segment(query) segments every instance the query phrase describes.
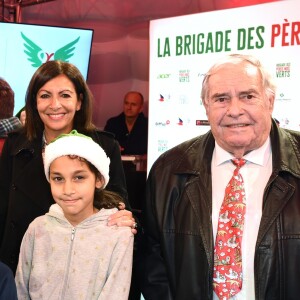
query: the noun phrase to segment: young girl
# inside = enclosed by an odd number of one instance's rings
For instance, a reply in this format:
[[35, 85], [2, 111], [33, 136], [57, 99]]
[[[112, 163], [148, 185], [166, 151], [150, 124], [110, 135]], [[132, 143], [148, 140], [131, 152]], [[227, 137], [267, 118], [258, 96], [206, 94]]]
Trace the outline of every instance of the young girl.
[[69, 134], [63, 134], [45, 148], [44, 161], [45, 175], [50, 184], [53, 197], [56, 203], [51, 206], [49, 211], [46, 215], [36, 218], [30, 225], [23, 238], [16, 276], [16, 282], [19, 300], [26, 299], [84, 299], [88, 300], [97, 299], [121, 300], [128, 299], [132, 265], [133, 237], [130, 227], [107, 226], [108, 217], [117, 211], [118, 204], [123, 201], [117, 194], [103, 190], [109, 181], [109, 159], [102, 148], [90, 138], [74, 131]]

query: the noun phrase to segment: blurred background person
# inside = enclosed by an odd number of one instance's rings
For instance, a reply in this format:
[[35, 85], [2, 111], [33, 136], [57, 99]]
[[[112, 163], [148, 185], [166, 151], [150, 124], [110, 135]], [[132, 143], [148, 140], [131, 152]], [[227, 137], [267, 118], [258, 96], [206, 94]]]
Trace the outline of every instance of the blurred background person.
[[0, 156], [2, 151], [2, 150], [5, 139], [6, 138], [8, 133], [17, 130], [21, 127], [21, 123], [19, 119], [18, 118], [13, 116], [14, 106], [14, 92], [10, 86], [7, 81], [0, 77]]
[[[121, 155], [134, 155], [135, 157], [134, 163], [123, 158], [123, 164], [127, 186], [128, 196], [129, 201], [135, 215], [139, 218], [140, 214], [141, 205], [144, 200], [144, 194], [146, 183], [147, 148], [148, 134], [148, 120], [143, 113], [144, 99], [143, 95], [137, 91], [129, 91], [124, 95], [123, 112], [118, 115], [107, 120], [104, 130], [113, 133], [120, 145]], [[137, 267], [141, 264], [139, 256], [135, 252], [132, 275], [132, 288], [129, 297], [130, 300], [140, 300], [140, 275]], [[138, 234], [136, 240], [141, 236]]]
[[0, 299], [3, 300], [18, 300], [16, 286], [13, 274], [9, 267], [4, 264], [0, 262]]
[[25, 125], [26, 118], [26, 114], [25, 107], [24, 107], [14, 116], [18, 117], [23, 126]]
[[105, 125], [104, 130], [110, 132], [114, 134], [117, 141], [119, 142], [122, 155], [142, 155], [147, 154], [148, 126], [148, 119], [142, 111], [144, 103], [144, 99], [143, 95], [139, 92], [135, 91], [130, 91], [124, 96], [123, 112], [117, 116], [110, 118]]

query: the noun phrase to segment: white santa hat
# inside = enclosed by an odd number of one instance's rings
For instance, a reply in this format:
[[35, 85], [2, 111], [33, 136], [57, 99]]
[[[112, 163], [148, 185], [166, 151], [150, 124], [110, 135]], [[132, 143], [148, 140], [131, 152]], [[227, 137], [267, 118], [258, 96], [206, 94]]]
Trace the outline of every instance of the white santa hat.
[[110, 160], [103, 149], [89, 137], [79, 133], [75, 130], [73, 130], [68, 134], [62, 134], [55, 140], [45, 147], [44, 164], [44, 168], [46, 177], [49, 182], [49, 172], [51, 163], [57, 158], [62, 156], [73, 155], [80, 157], [85, 159], [95, 166], [103, 177], [104, 181], [103, 189], [106, 186], [109, 180], [109, 168]]

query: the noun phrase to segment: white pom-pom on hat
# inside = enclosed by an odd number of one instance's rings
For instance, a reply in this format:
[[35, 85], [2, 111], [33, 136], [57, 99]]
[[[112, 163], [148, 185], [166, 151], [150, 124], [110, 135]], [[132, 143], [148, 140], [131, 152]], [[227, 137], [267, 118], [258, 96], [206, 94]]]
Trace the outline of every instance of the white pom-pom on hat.
[[49, 172], [51, 163], [57, 158], [63, 156], [71, 155], [75, 155], [84, 158], [95, 166], [104, 178], [104, 183], [103, 187], [104, 189], [109, 180], [109, 170], [110, 160], [107, 156], [104, 150], [91, 138], [82, 134], [78, 133], [76, 130], [72, 130], [69, 134], [62, 134], [55, 140], [45, 147], [44, 164], [44, 169], [47, 180], [49, 181]]

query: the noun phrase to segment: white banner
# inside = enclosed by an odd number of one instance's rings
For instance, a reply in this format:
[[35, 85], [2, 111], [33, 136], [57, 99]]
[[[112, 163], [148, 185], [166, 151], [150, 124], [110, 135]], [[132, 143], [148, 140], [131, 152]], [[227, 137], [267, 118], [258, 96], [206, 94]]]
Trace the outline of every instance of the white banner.
[[206, 132], [211, 128], [207, 124], [207, 118], [200, 97], [202, 80], [206, 72], [217, 59], [231, 53], [239, 53], [256, 55], [276, 80], [277, 88], [277, 94], [273, 116], [280, 121], [280, 126], [300, 131], [299, 95], [300, 71], [300, 1], [290, 0], [252, 6], [157, 20], [150, 22], [150, 61], [149, 94], [149, 129], [148, 152], [148, 171], [160, 154], [183, 141]]

